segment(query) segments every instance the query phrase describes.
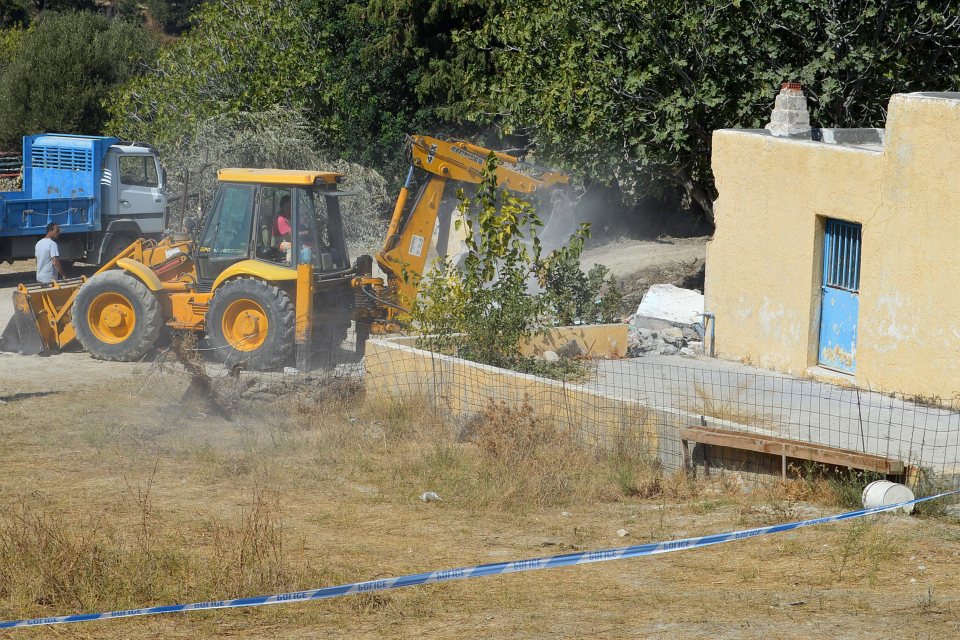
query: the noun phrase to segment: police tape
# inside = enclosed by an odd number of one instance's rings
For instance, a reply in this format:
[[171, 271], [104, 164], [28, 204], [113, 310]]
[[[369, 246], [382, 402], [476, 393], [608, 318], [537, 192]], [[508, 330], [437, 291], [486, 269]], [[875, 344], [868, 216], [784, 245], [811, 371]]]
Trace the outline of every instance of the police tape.
[[181, 612], [250, 607], [319, 600], [451, 581], [625, 559], [705, 547], [770, 534], [780, 533], [800, 528], [847, 520], [893, 510], [960, 493], [959, 489], [901, 503], [866, 509], [814, 519], [725, 533], [624, 547], [449, 569], [347, 584], [310, 590], [242, 598], [104, 612], [8, 621], [0, 622], [0, 629], [65, 624]]

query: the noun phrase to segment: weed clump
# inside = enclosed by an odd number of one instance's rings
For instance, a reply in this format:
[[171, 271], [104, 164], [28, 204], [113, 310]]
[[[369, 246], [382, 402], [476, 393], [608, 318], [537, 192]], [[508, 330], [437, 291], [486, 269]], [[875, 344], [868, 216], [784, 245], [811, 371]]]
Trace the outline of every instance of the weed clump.
[[477, 446], [479, 464], [477, 472], [478, 482], [491, 503], [522, 509], [561, 505], [576, 502], [615, 501], [624, 498], [646, 499], [664, 496], [687, 496], [693, 490], [684, 474], [665, 474], [647, 440], [647, 425], [643, 416], [628, 416], [611, 442], [593, 445], [583, 441], [576, 432], [536, 413], [527, 400], [516, 407], [503, 402], [491, 402], [484, 411], [467, 424], [461, 437]]
[[528, 401], [517, 407], [512, 407], [503, 402], [494, 402], [486, 407], [468, 437], [479, 449], [483, 479], [492, 484], [495, 493], [506, 503], [539, 507], [563, 503], [571, 497], [589, 464], [588, 458], [582, 446], [570, 432], [535, 414]]

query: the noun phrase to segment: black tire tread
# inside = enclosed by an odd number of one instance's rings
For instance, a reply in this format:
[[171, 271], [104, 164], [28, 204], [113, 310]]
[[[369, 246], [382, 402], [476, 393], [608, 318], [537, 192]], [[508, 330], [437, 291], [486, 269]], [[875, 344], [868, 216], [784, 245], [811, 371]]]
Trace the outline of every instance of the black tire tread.
[[[97, 359], [108, 361], [131, 361], [139, 359], [155, 346], [164, 325], [159, 303], [155, 295], [141, 281], [121, 270], [111, 270], [95, 275], [80, 287], [74, 304], [73, 321], [78, 340], [87, 352]], [[131, 298], [132, 302], [141, 308], [137, 310], [138, 326], [141, 318], [146, 323], [137, 327], [129, 340], [130, 344], [123, 343], [123, 349], [116, 349], [117, 345], [105, 345], [95, 336], [86, 323], [87, 309], [94, 296], [112, 290]]]
[[[255, 370], [271, 370], [280, 367], [292, 357], [295, 343], [294, 338], [296, 325], [294, 305], [289, 296], [281, 289], [265, 281], [250, 277], [241, 277], [228, 281], [219, 287], [215, 293], [206, 316], [206, 330], [214, 358], [225, 363], [242, 363]], [[226, 304], [237, 298], [233, 296], [249, 298], [263, 303], [265, 308], [273, 312], [276, 318], [270, 322], [270, 327], [279, 327], [279, 331], [273, 335], [268, 335], [264, 346], [253, 352], [245, 352], [232, 349], [222, 332], [222, 316]]]
[[99, 265], [103, 266], [134, 242], [135, 238], [130, 236], [122, 236], [118, 235], [113, 237], [108, 245]]

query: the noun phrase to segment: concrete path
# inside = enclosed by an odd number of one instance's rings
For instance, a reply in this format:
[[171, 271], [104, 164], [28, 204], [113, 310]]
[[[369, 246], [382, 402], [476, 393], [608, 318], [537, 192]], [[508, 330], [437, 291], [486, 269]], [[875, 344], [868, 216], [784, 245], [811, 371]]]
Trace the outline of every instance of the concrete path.
[[895, 399], [888, 395], [807, 380], [718, 359], [654, 356], [641, 358], [598, 362], [597, 379], [584, 386], [656, 407], [691, 414], [677, 418], [698, 425], [700, 415], [737, 422], [748, 430], [884, 456], [925, 466], [947, 474], [960, 473], [960, 413]]

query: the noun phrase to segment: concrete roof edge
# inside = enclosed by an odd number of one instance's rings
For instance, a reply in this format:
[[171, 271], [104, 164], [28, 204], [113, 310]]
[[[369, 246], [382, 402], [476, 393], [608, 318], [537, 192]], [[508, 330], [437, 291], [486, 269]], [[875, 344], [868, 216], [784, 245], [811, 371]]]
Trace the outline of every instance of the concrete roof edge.
[[848, 144], [841, 144], [825, 142], [818, 140], [814, 140], [807, 138], [795, 138], [774, 136], [765, 130], [753, 129], [718, 129], [714, 131], [715, 135], [721, 135], [762, 137], [774, 141], [778, 144], [798, 144], [802, 145], [813, 146], [819, 149], [844, 151], [874, 155], [882, 154], [882, 149], [868, 149], [861, 147]]
[[932, 91], [921, 91], [919, 92], [914, 92], [894, 94], [890, 99], [896, 99], [921, 100], [927, 99], [932, 100], [943, 100], [956, 102], [960, 102], [960, 92], [944, 91], [940, 92]]

